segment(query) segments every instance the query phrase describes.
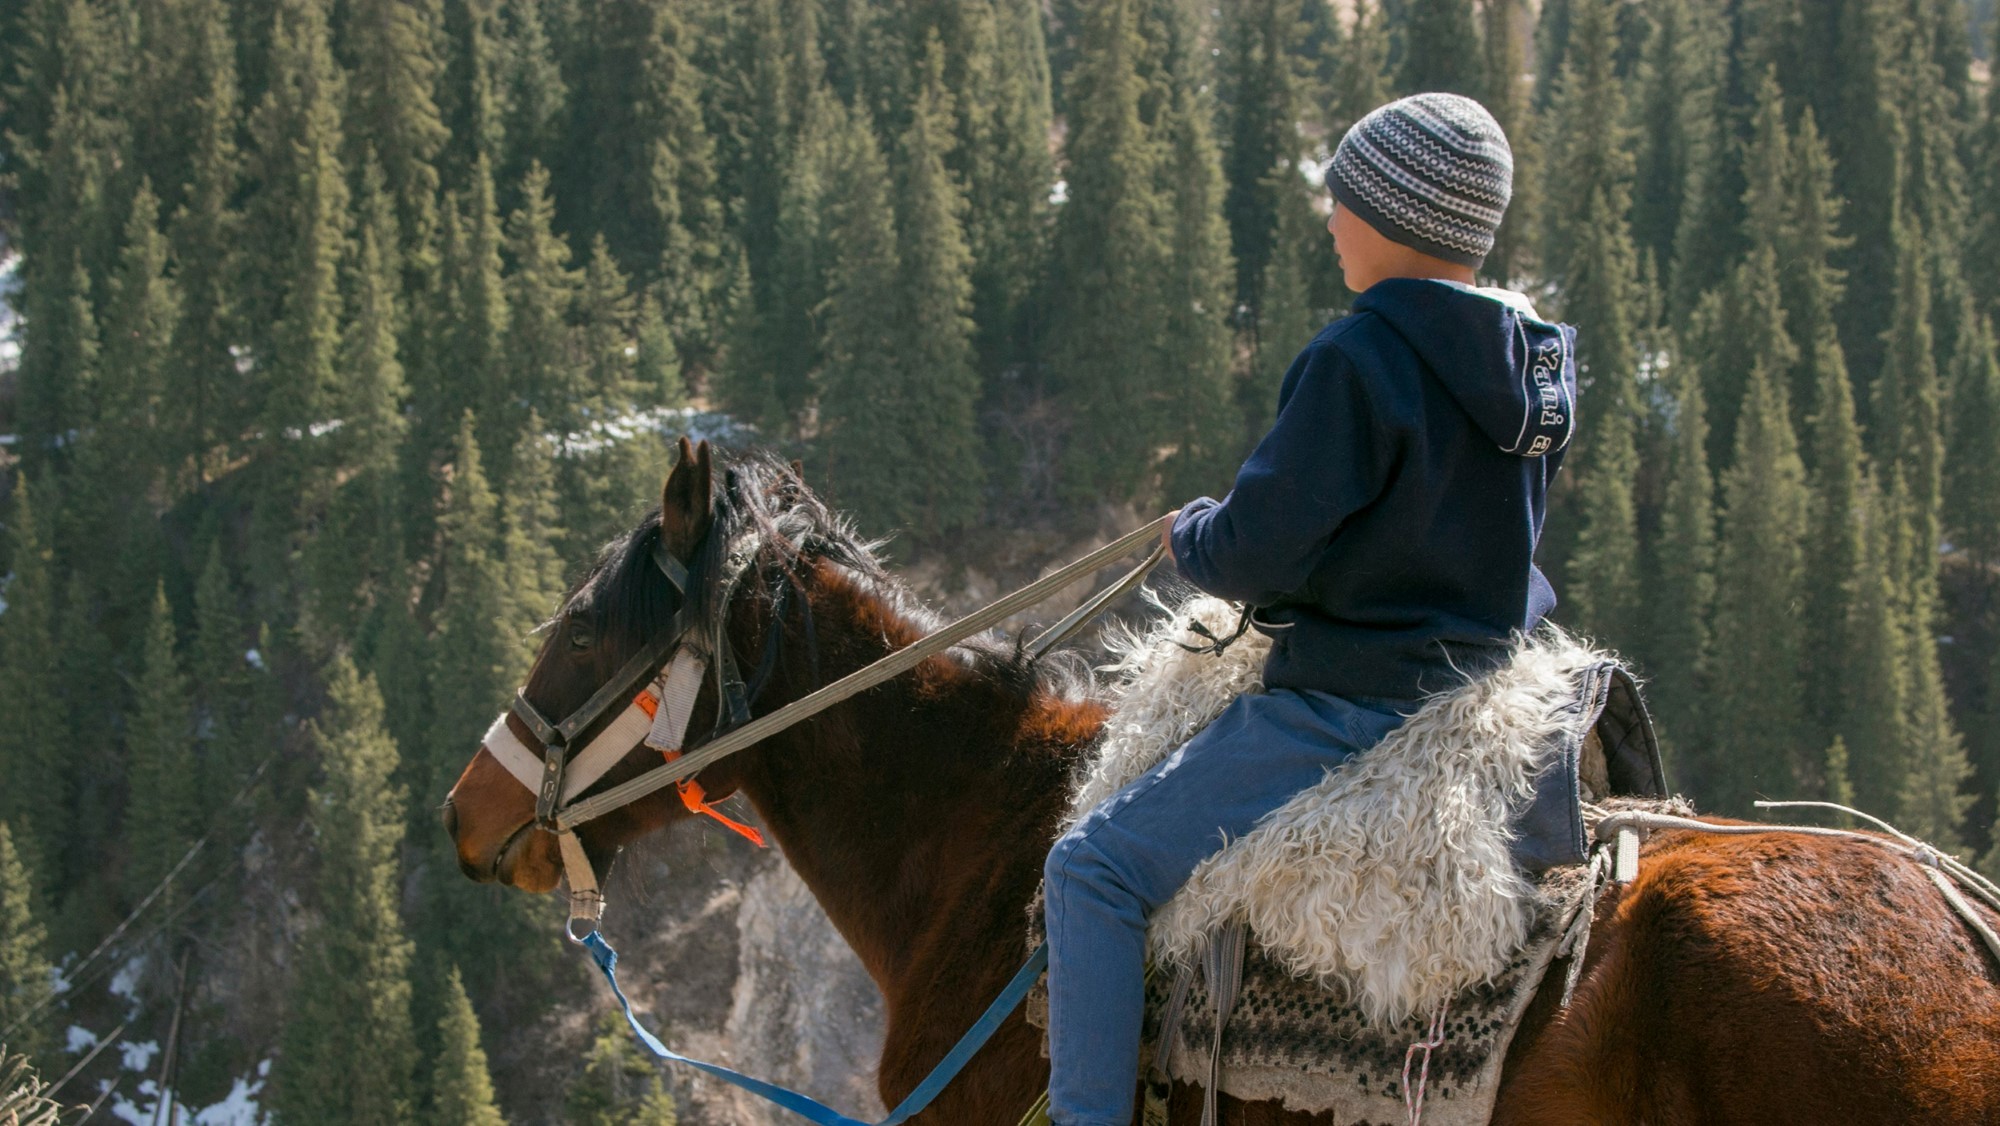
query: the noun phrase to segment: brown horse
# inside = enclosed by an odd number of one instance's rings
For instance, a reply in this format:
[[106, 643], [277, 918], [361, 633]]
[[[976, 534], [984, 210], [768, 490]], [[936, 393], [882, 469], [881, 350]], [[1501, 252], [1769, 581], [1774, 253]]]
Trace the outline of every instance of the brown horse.
[[[2000, 1123], [2000, 993], [1992, 961], [1915, 865], [1864, 845], [1812, 837], [1657, 834], [1644, 849], [1639, 878], [1603, 900], [1572, 1003], [1544, 987], [1508, 1055], [1495, 1123]], [[745, 795], [883, 992], [888, 1019], [878, 1084], [889, 1106], [914, 1088], [1023, 959], [1024, 915], [1066, 800], [1070, 777], [1104, 721], [1104, 706], [1011, 649], [990, 643], [964, 646], [710, 768], [698, 779], [711, 796]], [[524, 692], [545, 715], [565, 716], [661, 630], [678, 600], [648, 557], [656, 538], [691, 568], [691, 597], [710, 603], [739, 653], [763, 654], [770, 630], [782, 631], [755, 707], [761, 714], [913, 641], [934, 626], [851, 533], [779, 462], [747, 458], [731, 465], [718, 492], [708, 451], [683, 447], [658, 514], [609, 547], [554, 621]], [[553, 838], [533, 827], [534, 797], [482, 748], [453, 789], [444, 812], [467, 875], [542, 893], [555, 888], [561, 869]], [[1047, 1081], [1039, 1034], [1016, 1013], [919, 1121], [1006, 1126], [1017, 1121]], [[581, 839], [601, 871], [624, 844], [690, 815], [669, 789], [582, 827]], [[1223, 1121], [1241, 1126], [1328, 1120], [1225, 1099]], [[636, 776], [658, 760], [638, 746], [598, 787]], [[1172, 1121], [1198, 1119], [1199, 1092], [1176, 1089]], [[696, 708], [696, 733], [715, 715], [712, 685]]]

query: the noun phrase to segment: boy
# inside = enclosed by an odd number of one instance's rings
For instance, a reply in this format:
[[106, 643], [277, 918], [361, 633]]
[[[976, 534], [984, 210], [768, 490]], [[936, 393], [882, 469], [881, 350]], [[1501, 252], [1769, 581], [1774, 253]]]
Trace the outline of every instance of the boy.
[[1241, 697], [1189, 743], [1084, 818], [1054, 846], [1046, 865], [1050, 965], [1051, 1115], [1057, 1126], [1129, 1126], [1136, 1088], [1147, 917], [1176, 893], [1198, 863], [1343, 761], [1385, 738], [1430, 695], [1502, 656], [1511, 633], [1532, 629], [1556, 602], [1533, 559], [1550, 482], [1573, 429], [1574, 330], [1540, 320], [1522, 295], [1472, 286], [1511, 195], [1512, 155], [1500, 127], [1476, 101], [1450, 94], [1421, 94], [1379, 108], [1349, 129], [1325, 174], [1336, 204], [1329, 225], [1348, 288], [1360, 294], [1350, 315], [1322, 330], [1293, 363], [1281, 387], [1278, 418], [1220, 502], [1204, 497], [1182, 508], [1166, 536], [1180, 571], [1202, 590], [1252, 606], [1254, 625], [1273, 639], [1263, 693]]

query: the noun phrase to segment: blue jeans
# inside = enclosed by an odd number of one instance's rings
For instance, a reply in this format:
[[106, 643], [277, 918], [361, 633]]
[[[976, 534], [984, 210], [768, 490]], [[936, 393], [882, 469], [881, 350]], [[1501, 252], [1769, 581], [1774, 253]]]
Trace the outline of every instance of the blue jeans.
[[1046, 916], [1050, 955], [1051, 1118], [1059, 1126], [1131, 1126], [1138, 1078], [1147, 919], [1179, 890], [1197, 865], [1349, 757], [1372, 746], [1401, 725], [1416, 703], [1349, 700], [1322, 692], [1282, 690], [1240, 697], [1193, 739], [1095, 809], [1055, 844], [1046, 862]]

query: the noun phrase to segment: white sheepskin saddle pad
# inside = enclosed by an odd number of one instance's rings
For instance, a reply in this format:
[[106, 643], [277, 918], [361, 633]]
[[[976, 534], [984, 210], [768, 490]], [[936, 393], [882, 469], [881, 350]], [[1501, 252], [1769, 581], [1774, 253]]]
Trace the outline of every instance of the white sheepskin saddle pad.
[[[1593, 730], [1604, 710], [1604, 673], [1616, 660], [1547, 627], [1516, 641], [1510, 660], [1425, 704], [1381, 744], [1346, 761], [1198, 867], [1183, 891], [1152, 920], [1150, 942], [1158, 973], [1149, 984], [1148, 1042], [1156, 1042], [1168, 994], [1184, 968], [1200, 965], [1213, 936], [1242, 923], [1249, 931], [1240, 992], [1223, 1041], [1221, 1090], [1244, 1099], [1279, 1099], [1294, 1109], [1334, 1113], [1337, 1124], [1402, 1118], [1401, 1063], [1442, 1007], [1447, 1013], [1443, 1046], [1432, 1055], [1428, 1122], [1484, 1122], [1512, 1031], [1595, 883], [1573, 864], [1530, 877], [1517, 862], [1515, 825], [1553, 763], [1567, 752], [1570, 786], [1555, 802], [1559, 809], [1593, 788], [1578, 749], [1602, 750]], [[1269, 641], [1251, 631], [1220, 654], [1191, 652], [1176, 642], [1198, 643], [1191, 621], [1222, 637], [1233, 631], [1240, 608], [1205, 595], [1168, 607], [1150, 628], [1116, 639], [1112, 669], [1120, 678], [1115, 704], [1093, 763], [1074, 793], [1065, 828], [1188, 740], [1241, 693], [1257, 691]], [[1172, 1044], [1165, 1044], [1155, 1073], [1205, 1084], [1214, 1035], [1206, 985], [1197, 972]], [[1634, 692], [1632, 701], [1656, 775], [1657, 757]], [[1031, 1000], [1030, 1017], [1043, 1024], [1046, 997]]]

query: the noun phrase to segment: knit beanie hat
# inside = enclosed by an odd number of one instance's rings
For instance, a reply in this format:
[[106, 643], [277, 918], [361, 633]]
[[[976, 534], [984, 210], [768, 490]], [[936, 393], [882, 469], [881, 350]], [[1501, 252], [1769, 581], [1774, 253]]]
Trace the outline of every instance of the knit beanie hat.
[[1483, 106], [1468, 97], [1445, 93], [1421, 93], [1380, 107], [1353, 125], [1341, 141], [1324, 177], [1335, 199], [1389, 239], [1446, 261], [1477, 267], [1489, 253], [1511, 195], [1512, 153], [1501, 127]]

